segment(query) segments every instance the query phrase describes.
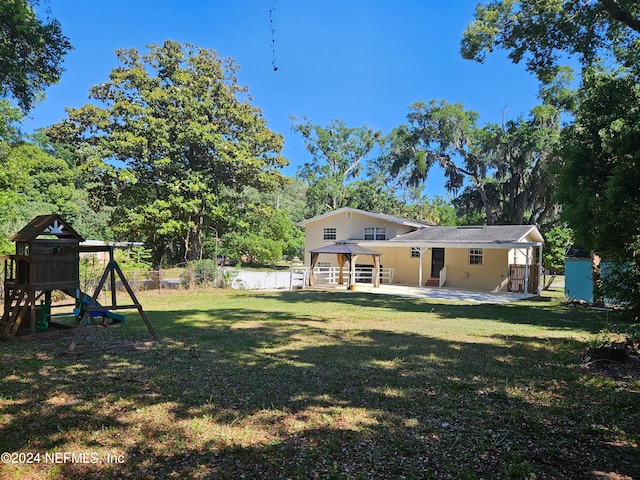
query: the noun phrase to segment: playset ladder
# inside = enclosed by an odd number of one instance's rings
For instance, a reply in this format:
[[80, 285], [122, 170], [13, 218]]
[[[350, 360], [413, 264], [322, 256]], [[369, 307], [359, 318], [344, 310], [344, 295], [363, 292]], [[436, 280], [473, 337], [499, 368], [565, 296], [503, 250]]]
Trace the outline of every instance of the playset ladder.
[[21, 288], [15, 288], [7, 287], [5, 290], [5, 300], [4, 313], [0, 322], [1, 334], [4, 338], [10, 335], [15, 335], [20, 325], [22, 319], [28, 309], [29, 303], [24, 301], [27, 300], [28, 290]]

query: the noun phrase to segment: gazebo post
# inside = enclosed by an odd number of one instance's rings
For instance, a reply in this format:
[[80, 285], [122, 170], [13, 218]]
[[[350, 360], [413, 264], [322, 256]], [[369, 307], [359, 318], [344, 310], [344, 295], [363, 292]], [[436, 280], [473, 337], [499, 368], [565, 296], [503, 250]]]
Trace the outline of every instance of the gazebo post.
[[316, 265], [318, 261], [319, 253], [316, 253], [312, 252], [311, 255], [311, 263], [309, 279], [309, 286], [312, 287], [315, 285], [315, 281], [314, 270]]
[[374, 266], [374, 271], [373, 286], [377, 288], [378, 287], [380, 286], [380, 260], [379, 255], [372, 255]]
[[350, 254], [350, 279], [348, 287], [352, 288], [350, 287], [356, 283], [355, 278], [355, 267], [357, 256], [358, 255]]
[[344, 259], [344, 255], [339, 253], [338, 255], [337, 253], [337, 259], [339, 266], [339, 273], [338, 282], [339, 286], [344, 284], [343, 273]]

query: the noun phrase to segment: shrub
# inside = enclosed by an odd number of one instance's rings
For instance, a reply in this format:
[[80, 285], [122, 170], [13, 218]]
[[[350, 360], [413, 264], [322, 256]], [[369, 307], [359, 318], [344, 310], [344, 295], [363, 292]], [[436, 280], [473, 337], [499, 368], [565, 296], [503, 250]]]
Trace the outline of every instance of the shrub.
[[217, 264], [214, 260], [207, 259], [189, 262], [181, 275], [181, 283], [184, 288], [191, 288], [195, 286], [205, 287], [230, 288], [237, 274], [233, 271], [225, 269]]

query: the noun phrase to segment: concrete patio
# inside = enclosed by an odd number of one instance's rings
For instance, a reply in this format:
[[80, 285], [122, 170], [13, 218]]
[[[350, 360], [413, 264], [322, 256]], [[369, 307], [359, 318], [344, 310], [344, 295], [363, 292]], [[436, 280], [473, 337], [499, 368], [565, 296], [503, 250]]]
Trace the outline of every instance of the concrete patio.
[[[491, 304], [501, 304], [521, 300], [525, 298], [522, 293], [502, 292], [485, 292], [471, 291], [442, 287], [424, 287], [382, 284], [377, 289], [370, 284], [364, 283], [356, 283], [356, 292], [360, 292], [383, 295], [391, 295], [418, 298], [425, 298], [448, 301], [462, 301]], [[327, 284], [323, 284], [314, 288], [326, 290], [336, 290], [347, 291], [346, 285]]]

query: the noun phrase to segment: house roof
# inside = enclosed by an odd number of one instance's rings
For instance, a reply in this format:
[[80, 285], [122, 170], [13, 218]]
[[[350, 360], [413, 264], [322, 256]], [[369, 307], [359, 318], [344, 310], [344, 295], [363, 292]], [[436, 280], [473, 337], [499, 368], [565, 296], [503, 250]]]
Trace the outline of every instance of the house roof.
[[388, 214], [378, 213], [348, 207], [345, 207], [332, 211], [304, 220], [297, 223], [297, 225], [303, 227], [310, 223], [311, 223], [336, 215], [346, 212], [352, 212], [391, 222], [397, 224], [419, 228], [430, 226], [433, 226], [434, 224]]
[[311, 250], [310, 253], [344, 254], [359, 255], [380, 255], [380, 253], [359, 245], [353, 241], [337, 241], [335, 243]]
[[430, 244], [444, 244], [453, 246], [457, 244], [461, 245], [476, 244], [489, 247], [490, 246], [502, 247], [512, 244], [535, 242], [542, 242], [543, 238], [536, 227], [532, 225], [494, 225], [490, 226], [442, 226], [426, 227], [419, 230], [401, 235], [393, 239], [393, 243]]
[[51, 215], [45, 215], [37, 216], [18, 232], [9, 239], [14, 242], [32, 242], [41, 235], [55, 236], [59, 239], [74, 239], [81, 243], [85, 239], [77, 233], [60, 215], [53, 214]]

